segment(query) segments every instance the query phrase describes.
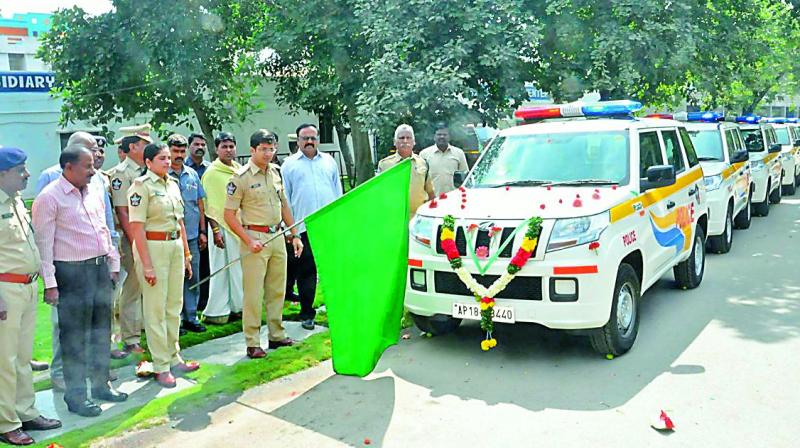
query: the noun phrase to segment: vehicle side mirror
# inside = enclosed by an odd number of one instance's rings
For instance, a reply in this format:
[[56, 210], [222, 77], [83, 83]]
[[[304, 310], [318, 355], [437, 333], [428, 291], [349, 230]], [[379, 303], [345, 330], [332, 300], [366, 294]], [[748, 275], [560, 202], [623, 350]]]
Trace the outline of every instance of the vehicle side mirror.
[[466, 177], [467, 173], [466, 171], [458, 171], [454, 172], [453, 177], [454, 186], [457, 188], [461, 186], [463, 184]]
[[642, 192], [652, 189], [669, 186], [675, 184], [676, 180], [676, 175], [674, 166], [670, 165], [658, 165], [649, 167], [646, 172], [647, 178], [640, 181], [640, 188]]
[[744, 162], [749, 160], [749, 154], [746, 150], [742, 150], [733, 154], [731, 158], [731, 163], [737, 163]]
[[794, 146], [800, 146], [800, 139], [796, 139], [795, 141], [794, 139]]
[[772, 144], [768, 149], [768, 153], [780, 153], [781, 151], [781, 145], [778, 143], [774, 143], [776, 144]]

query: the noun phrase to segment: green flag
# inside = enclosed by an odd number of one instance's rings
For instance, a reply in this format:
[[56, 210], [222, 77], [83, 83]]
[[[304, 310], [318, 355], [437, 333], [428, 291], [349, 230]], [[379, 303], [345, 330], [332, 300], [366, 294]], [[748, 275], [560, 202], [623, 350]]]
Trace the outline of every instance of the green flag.
[[410, 161], [404, 161], [353, 190], [339, 199], [306, 218], [305, 223], [316, 263], [330, 326], [334, 370], [339, 374], [364, 376], [372, 372], [384, 350], [398, 341], [403, 307], [408, 251]]

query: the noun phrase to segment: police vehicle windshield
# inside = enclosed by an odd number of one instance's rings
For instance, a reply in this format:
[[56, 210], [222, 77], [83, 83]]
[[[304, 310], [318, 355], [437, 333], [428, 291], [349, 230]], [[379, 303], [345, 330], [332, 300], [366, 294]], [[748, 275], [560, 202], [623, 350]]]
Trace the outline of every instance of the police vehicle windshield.
[[748, 152], [759, 152], [764, 151], [764, 146], [763, 137], [760, 128], [756, 128], [752, 129], [741, 129], [741, 133], [746, 145]]
[[697, 153], [698, 159], [702, 161], [711, 161], [715, 160], [720, 161], [724, 161], [724, 156], [722, 144], [722, 140], [720, 132], [716, 130], [707, 130], [705, 131], [688, 131], [689, 135]]
[[789, 145], [791, 144], [789, 135], [788, 128], [775, 128], [775, 130], [777, 137], [777, 141], [782, 145]]
[[548, 185], [557, 185], [614, 184], [623, 185], [629, 183], [629, 149], [627, 133], [622, 131], [603, 132], [545, 133], [539, 134], [504, 136], [496, 138], [486, 150], [484, 155], [472, 170], [467, 186], [474, 188], [488, 188], [513, 185], [525, 186]]

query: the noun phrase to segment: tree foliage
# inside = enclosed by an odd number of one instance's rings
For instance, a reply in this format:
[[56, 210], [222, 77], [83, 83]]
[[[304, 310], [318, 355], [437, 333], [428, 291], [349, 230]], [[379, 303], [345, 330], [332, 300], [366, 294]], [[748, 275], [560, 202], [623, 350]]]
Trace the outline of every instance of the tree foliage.
[[252, 103], [259, 79], [253, 76], [255, 65], [253, 38], [259, 16], [235, 1], [221, 0], [179, 0], [170, 2], [114, 0], [115, 11], [91, 17], [78, 7], [58, 11], [55, 15], [52, 29], [43, 38], [39, 56], [51, 66], [61, 87], [55, 93], [63, 99], [62, 121], [88, 120], [93, 123], [103, 125], [112, 121], [131, 120], [140, 114], [152, 115], [151, 122], [154, 126], [191, 124], [191, 118], [196, 118], [203, 132], [208, 137], [225, 122], [243, 118], [258, 105]]

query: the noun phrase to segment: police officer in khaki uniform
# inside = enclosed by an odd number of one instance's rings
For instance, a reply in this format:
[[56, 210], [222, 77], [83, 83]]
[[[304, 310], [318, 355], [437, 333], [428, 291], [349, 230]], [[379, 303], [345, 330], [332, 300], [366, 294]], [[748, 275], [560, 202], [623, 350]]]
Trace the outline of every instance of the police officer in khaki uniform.
[[29, 215], [18, 193], [25, 188], [30, 175], [25, 166], [26, 155], [20, 149], [0, 147], [0, 441], [13, 445], [29, 445], [35, 442], [25, 431], [54, 429], [61, 426], [61, 421], [44, 418], [36, 408], [32, 374], [30, 365], [36, 323], [37, 295], [37, 278], [42, 263], [34, 239]]
[[[144, 125], [119, 128], [123, 136], [115, 141], [128, 156], [117, 165], [109, 170], [112, 203], [117, 217], [117, 228], [121, 235], [120, 247], [121, 265], [127, 274], [121, 289], [115, 299], [115, 306], [119, 311], [118, 323], [120, 330], [120, 338], [123, 344], [123, 351], [142, 353], [140, 338], [143, 327], [142, 320], [142, 288], [137, 277], [134, 273], [134, 258], [131, 246], [132, 236], [130, 232], [128, 198], [128, 190], [134, 179], [140, 176], [144, 167], [143, 154], [144, 147], [153, 141], [149, 134], [151, 127], [148, 123]], [[114, 357], [125, 357], [123, 353]]]
[[410, 203], [410, 217], [414, 216], [418, 207], [430, 199], [434, 198], [434, 192], [433, 187], [428, 175], [428, 164], [418, 155], [413, 153], [413, 148], [415, 144], [415, 140], [413, 128], [409, 125], [403, 124], [396, 128], [394, 136], [394, 142], [397, 150], [395, 154], [386, 157], [379, 161], [378, 166], [378, 173], [381, 173], [398, 164], [402, 161], [410, 157], [413, 165], [411, 170], [410, 193], [409, 199]]
[[[277, 149], [277, 140], [272, 132], [262, 129], [255, 132], [250, 139], [251, 160], [233, 175], [227, 187], [227, 198], [224, 214], [225, 222], [241, 241], [244, 300], [243, 313], [243, 327], [247, 346], [246, 353], [249, 358], [263, 358], [267, 353], [261, 348], [260, 337], [262, 302], [266, 302], [269, 349], [290, 345], [294, 342], [286, 337], [282, 321], [286, 278], [287, 260], [285, 238], [276, 238], [268, 243], [264, 243], [279, 232], [281, 220], [289, 227], [295, 223], [285, 195], [280, 175], [276, 165], [270, 163]], [[301, 240], [293, 228], [290, 237], [295, 256], [299, 257], [303, 249]]]
[[183, 219], [184, 211], [179, 185], [168, 173], [170, 162], [169, 148], [164, 144], [150, 144], [145, 147], [144, 158], [147, 168], [146, 174], [136, 178], [130, 188], [128, 197], [130, 226], [134, 242], [134, 253], [136, 276], [142, 286], [145, 331], [158, 383], [167, 388], [176, 387], [176, 381], [174, 375], [194, 371], [200, 367], [198, 363], [185, 363], [179, 353], [180, 316], [182, 312], [184, 271], [191, 277], [191, 255], [188, 247]]

